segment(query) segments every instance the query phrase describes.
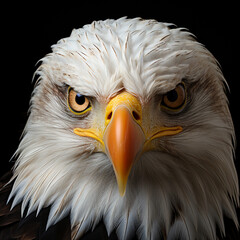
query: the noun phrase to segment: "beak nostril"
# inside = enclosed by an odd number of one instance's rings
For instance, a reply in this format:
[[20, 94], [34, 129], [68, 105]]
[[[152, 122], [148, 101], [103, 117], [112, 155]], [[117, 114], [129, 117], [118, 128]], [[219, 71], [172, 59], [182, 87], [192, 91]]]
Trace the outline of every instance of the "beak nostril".
[[112, 117], [112, 111], [108, 114], [107, 119], [108, 120], [110, 120]]
[[136, 120], [140, 120], [140, 117], [138, 113], [134, 111], [132, 111], [132, 114], [135, 119]]

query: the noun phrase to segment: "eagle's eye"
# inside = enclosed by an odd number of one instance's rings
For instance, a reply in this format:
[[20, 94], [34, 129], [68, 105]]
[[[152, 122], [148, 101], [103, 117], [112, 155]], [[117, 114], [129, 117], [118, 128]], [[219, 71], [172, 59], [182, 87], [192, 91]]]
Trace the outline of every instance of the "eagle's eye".
[[186, 102], [186, 98], [185, 85], [182, 83], [181, 83], [177, 85], [176, 88], [168, 92], [164, 95], [163, 96], [161, 104], [161, 106], [170, 110], [173, 110], [178, 111], [181, 109], [182, 109]]
[[89, 100], [86, 96], [82, 95], [81, 94], [76, 92], [72, 87], [69, 87], [68, 90], [68, 106], [71, 112], [72, 112], [77, 115], [80, 115], [85, 113], [91, 109], [91, 105]]

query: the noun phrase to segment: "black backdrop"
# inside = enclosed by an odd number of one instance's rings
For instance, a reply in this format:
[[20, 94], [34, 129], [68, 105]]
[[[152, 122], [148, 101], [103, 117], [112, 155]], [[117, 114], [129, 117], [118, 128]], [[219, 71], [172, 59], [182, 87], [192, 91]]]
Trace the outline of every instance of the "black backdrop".
[[[107, 18], [118, 18], [123, 16], [134, 17], [140, 17], [148, 19], [155, 19], [159, 21], [175, 23], [179, 27], [185, 27], [191, 32], [196, 35], [198, 41], [204, 44], [213, 54], [219, 62], [230, 87], [231, 91], [228, 95], [230, 103], [230, 107], [236, 131], [238, 142], [240, 142], [240, 130], [239, 97], [239, 74], [237, 74], [238, 69], [239, 57], [237, 51], [239, 51], [238, 41], [239, 35], [238, 31], [239, 27], [238, 23], [239, 19], [237, 12], [238, 7], [230, 4], [205, 5], [195, 2], [195, 6], [168, 4], [161, 5], [161, 1], [156, 2], [148, 1], [133, 1], [128, 3], [124, 3], [119, 1], [106, 1], [95, 3], [93, 2], [75, 5], [68, 2], [58, 2], [58, 5], [64, 4], [62, 8], [51, 8], [42, 2], [35, 3], [35, 6], [23, 5], [18, 6], [9, 4], [1, 8], [1, 91], [1, 150], [0, 175], [11, 168], [13, 164], [9, 160], [17, 148], [21, 134], [27, 119], [30, 96], [33, 89], [32, 77], [34, 72], [37, 68], [37, 61], [51, 51], [50, 46], [54, 44], [60, 39], [69, 36], [73, 28], [79, 28], [86, 24], [90, 23], [94, 20], [103, 20]], [[236, 154], [236, 165], [239, 173], [240, 148], [238, 143]]]

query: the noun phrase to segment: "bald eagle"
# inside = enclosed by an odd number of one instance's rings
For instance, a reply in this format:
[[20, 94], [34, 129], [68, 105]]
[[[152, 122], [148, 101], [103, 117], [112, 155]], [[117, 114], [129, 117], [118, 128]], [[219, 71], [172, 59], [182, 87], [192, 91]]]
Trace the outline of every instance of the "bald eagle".
[[225, 93], [226, 82], [217, 62], [211, 53], [202, 45], [195, 40], [194, 36], [185, 29], [173, 27], [169, 24], [150, 20], [121, 18], [116, 20], [96, 21], [79, 29], [73, 30], [70, 36], [61, 40], [52, 47], [52, 52], [43, 58], [35, 74], [38, 76], [31, 100], [30, 113], [21, 141], [15, 155], [16, 159], [12, 172], [4, 176], [1, 181], [0, 204], [0, 239], [84, 239], [92, 233], [97, 232], [94, 239], [116, 239], [123, 240], [135, 238], [140, 240], [163, 239], [206, 239], [210, 240], [221, 239], [228, 235], [226, 220], [238, 229], [238, 221], [235, 208], [239, 205], [239, 193], [238, 178], [233, 159], [235, 138], [233, 125]]

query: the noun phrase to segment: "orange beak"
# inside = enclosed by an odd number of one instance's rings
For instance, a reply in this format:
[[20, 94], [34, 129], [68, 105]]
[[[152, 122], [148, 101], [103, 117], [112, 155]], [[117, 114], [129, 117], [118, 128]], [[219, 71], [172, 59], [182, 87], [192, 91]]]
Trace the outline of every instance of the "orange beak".
[[112, 119], [107, 128], [105, 132], [105, 139], [106, 151], [108, 155], [112, 162], [117, 180], [120, 194], [123, 196], [125, 192], [128, 177], [133, 164], [134, 160], [136, 160], [137, 156], [141, 151], [143, 147], [144, 141], [144, 135], [142, 130], [135, 120], [126, 106], [120, 105], [114, 112]]
[[116, 176], [120, 194], [123, 196], [125, 192], [128, 177], [130, 173], [133, 164], [137, 157], [142, 151], [145, 139], [145, 136], [141, 128], [142, 114], [142, 109], [141, 105], [139, 101], [136, 97], [131, 94], [126, 92], [122, 92], [111, 100], [108, 104], [106, 111], [105, 123], [106, 127], [104, 135], [105, 150], [112, 162], [115, 173]]

